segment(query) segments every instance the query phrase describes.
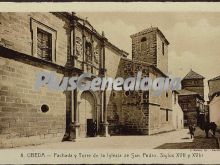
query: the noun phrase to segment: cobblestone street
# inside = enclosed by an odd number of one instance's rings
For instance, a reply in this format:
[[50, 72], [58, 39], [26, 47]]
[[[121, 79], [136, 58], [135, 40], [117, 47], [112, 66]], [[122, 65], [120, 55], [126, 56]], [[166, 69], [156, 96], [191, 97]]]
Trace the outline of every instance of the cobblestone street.
[[79, 149], [94, 148], [99, 149], [97, 148], [108, 149], [145, 149], [143, 148], [150, 149], [156, 148], [158, 147], [168, 143], [191, 143], [192, 141], [189, 137], [188, 130], [186, 129], [181, 129], [183, 130], [174, 131], [148, 136], [116, 136], [106, 137], [86, 138], [80, 139], [76, 142], [67, 142], [53, 143], [45, 144], [34, 146], [29, 146], [23, 147], [21, 148], [25, 148], [48, 149]]

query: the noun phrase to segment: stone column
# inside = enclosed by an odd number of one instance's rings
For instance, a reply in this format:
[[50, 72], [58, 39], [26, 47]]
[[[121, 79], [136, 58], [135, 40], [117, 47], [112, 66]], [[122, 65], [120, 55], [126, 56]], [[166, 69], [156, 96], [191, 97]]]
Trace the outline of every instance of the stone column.
[[76, 45], [75, 41], [76, 35], [75, 33], [77, 25], [77, 20], [75, 19], [74, 18], [71, 22], [71, 27], [72, 31], [71, 29], [70, 40], [70, 47], [71, 59], [70, 57], [71, 62], [71, 66], [75, 66], [76, 65], [76, 61], [78, 57], [76, 55], [75, 45]]
[[77, 98], [78, 96], [77, 97], [78, 93], [76, 88], [74, 91], [74, 104], [75, 102], [74, 107], [74, 112], [75, 116], [74, 114], [74, 120], [75, 134], [75, 139], [78, 139], [79, 137], [79, 126], [80, 128], [79, 119], [79, 105], [80, 103]]
[[79, 105], [78, 101], [77, 100], [77, 90], [73, 90], [75, 91], [71, 91], [71, 115], [72, 113], [71, 117], [70, 132], [70, 139], [68, 140], [75, 141], [79, 138], [79, 128], [80, 126], [78, 117], [79, 117], [78, 109]]
[[[102, 132], [100, 132], [102, 136], [108, 137], [109, 135], [108, 128], [109, 124], [107, 120], [107, 109], [106, 94], [106, 90], [102, 91], [104, 92], [101, 92], [102, 99], [101, 100], [101, 105], [102, 103], [101, 110], [102, 115], [101, 122], [101, 128], [100, 126], [101, 131]], [[105, 43], [107, 40], [104, 35], [104, 32], [102, 32], [103, 42], [102, 48], [102, 52], [101, 69], [101, 76], [104, 77], [105, 77], [105, 71], [106, 73], [105, 64]]]
[[88, 70], [87, 69], [85, 62], [86, 62], [86, 58], [85, 55], [86, 57], [85, 52], [86, 54], [85, 50], [86, 52], [85, 47], [86, 39], [85, 32], [85, 28], [84, 30], [85, 26], [85, 21], [83, 21], [82, 35], [82, 39], [83, 49], [83, 60], [82, 69], [84, 72]]
[[[74, 141], [79, 138], [79, 127], [78, 112], [78, 111], [77, 92], [78, 94], [77, 89], [76, 89], [72, 91], [71, 92], [70, 96], [71, 102], [71, 116], [70, 129], [70, 133], [69, 140]], [[70, 40], [70, 44], [71, 62], [71, 68], [73, 68], [76, 64], [77, 57], [75, 53], [76, 53], [75, 46], [75, 39], [76, 35], [75, 32], [77, 26], [77, 22], [78, 18], [76, 17], [74, 13], [73, 12], [71, 23], [71, 29]], [[69, 74], [72, 75], [72, 73]]]
[[91, 36], [91, 65], [92, 63], [91, 68], [91, 73], [95, 74], [94, 73], [94, 70], [93, 65], [94, 67], [93, 63], [94, 65], [94, 39], [92, 34]]
[[104, 124], [103, 122], [104, 129], [104, 133], [103, 131], [104, 134], [102, 135], [106, 137], [110, 136], [108, 130], [109, 122], [108, 124], [107, 117], [107, 110], [106, 95], [106, 89], [103, 94], [104, 94], [104, 102], [103, 100], [104, 104], [103, 108], [104, 118]]

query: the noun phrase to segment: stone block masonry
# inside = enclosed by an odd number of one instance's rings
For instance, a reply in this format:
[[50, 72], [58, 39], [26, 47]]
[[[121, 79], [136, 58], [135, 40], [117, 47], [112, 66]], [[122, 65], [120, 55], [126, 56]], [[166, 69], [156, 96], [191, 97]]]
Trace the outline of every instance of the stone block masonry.
[[[120, 132], [118, 133], [125, 134], [140, 134], [144, 135], [148, 134], [148, 116], [149, 112], [148, 97], [148, 92], [146, 91], [142, 91], [138, 90], [140, 91], [114, 91], [112, 94], [108, 108], [108, 116], [110, 120], [110, 126], [115, 126], [119, 125]], [[119, 64], [117, 76], [119, 76], [125, 79], [129, 77], [135, 77], [139, 71], [142, 71], [142, 76], [148, 76], [149, 66], [141, 63], [132, 61], [127, 59], [121, 59]]]
[[[134, 60], [142, 61], [144, 62], [148, 62], [150, 64], [154, 64], [152, 65], [157, 66], [157, 62], [156, 49], [157, 45], [156, 36], [156, 32], [155, 31], [142, 35], [137, 36], [132, 39], [132, 56]], [[142, 41], [143, 38], [146, 38], [146, 41]]]
[[[31, 145], [38, 144], [46, 142], [61, 141], [65, 133], [66, 119], [66, 97], [64, 93], [54, 92], [49, 91], [45, 88], [46, 89], [42, 88], [40, 92], [35, 92], [34, 89], [35, 79], [36, 73], [45, 70], [34, 66], [13, 60], [2, 57], [0, 59], [0, 148], [21, 146], [26, 145]], [[44, 103], [46, 105], [50, 108], [48, 112], [42, 112], [41, 107]], [[62, 74], [58, 74], [59, 76], [63, 76]]]
[[[42, 88], [40, 92], [35, 92], [34, 89], [36, 74], [43, 71], [49, 72], [52, 71], [58, 72], [54, 65], [61, 67], [66, 65], [69, 52], [69, 41], [70, 29], [68, 20], [56, 14], [48, 13], [0, 13], [0, 46], [4, 47], [17, 52], [13, 54], [9, 52], [5, 53], [0, 52], [0, 115], [0, 147], [12, 147], [50, 142], [55, 140], [61, 141], [65, 133], [66, 125], [66, 114], [69, 104], [67, 101], [67, 96], [65, 93], [53, 92], [49, 91], [45, 88]], [[52, 28], [57, 32], [56, 41], [56, 50], [55, 61], [51, 63], [42, 64], [40, 60], [33, 56], [33, 45], [34, 41], [33, 38], [32, 19], [38, 21], [38, 24], [48, 28]], [[44, 104], [49, 107], [49, 111], [45, 113], [41, 111], [41, 106]], [[59, 71], [58, 75], [63, 78], [63, 72]]]
[[167, 73], [168, 71], [168, 47], [169, 43], [166, 39], [165, 37], [159, 29], [155, 27], [151, 27], [151, 28], [146, 29], [133, 35], [131, 35], [132, 41], [132, 59], [135, 60], [146, 62], [160, 69], [162, 72]]
[[28, 55], [32, 55], [33, 57], [33, 32], [31, 29], [31, 19], [33, 19], [46, 26], [49, 28], [53, 28], [57, 32], [56, 45], [56, 59], [55, 63], [56, 63], [63, 66], [66, 64], [67, 60], [67, 56], [69, 49], [69, 43], [68, 39], [70, 31], [69, 22], [66, 20], [62, 18], [62, 19], [57, 15], [49, 13], [16, 13], [10, 12], [12, 13], [0, 13], [0, 45], [4, 45], [3, 46], [17, 51]]
[[[63, 12], [61, 13], [0, 13], [0, 148], [12, 147], [37, 144], [63, 140], [65, 134], [65, 139], [74, 139], [89, 132], [85, 131], [81, 131], [87, 123], [88, 119], [97, 120], [99, 133], [107, 135], [108, 124], [121, 127], [118, 132], [129, 134], [151, 134], [160, 132], [166, 130], [170, 130], [171, 117], [172, 111], [170, 105], [171, 95], [169, 93], [163, 93], [161, 97], [157, 98], [152, 95], [152, 91], [121, 91], [117, 92], [113, 91], [102, 93], [100, 97], [90, 93], [85, 94], [83, 99], [83, 93], [78, 93], [50, 91], [46, 87], [37, 92], [34, 89], [37, 72], [49, 72], [54, 71], [59, 78], [66, 76], [68, 77], [77, 76], [84, 72], [92, 72], [98, 75], [98, 70], [103, 75], [114, 78], [119, 77], [127, 78], [136, 76], [139, 71], [142, 71], [142, 76], [154, 78], [164, 75], [168, 67], [167, 60], [168, 59], [166, 47], [169, 43], [160, 31], [156, 28], [151, 28], [139, 33], [132, 38], [132, 61], [126, 58], [128, 54], [113, 45], [105, 38], [104, 33], [101, 35], [90, 29], [91, 25], [87, 21], [83, 21], [73, 14]], [[50, 34], [51, 38], [51, 58], [36, 54], [37, 51], [42, 45], [38, 47], [37, 34], [42, 34], [41, 30]], [[95, 114], [94, 116], [85, 116], [81, 111], [86, 109]], [[160, 119], [154, 120], [159, 115]]]
[[[161, 132], [173, 130], [172, 123], [172, 100], [170, 91], [161, 93], [161, 96], [154, 96], [152, 90], [147, 91], [143, 91], [139, 90], [140, 91], [113, 91], [108, 108], [108, 115], [110, 120], [110, 126], [120, 125], [120, 133], [125, 134], [133, 134], [146, 135], [153, 134]], [[163, 76], [159, 72], [155, 70], [155, 68], [144, 62], [131, 60], [122, 58], [120, 61], [119, 68], [117, 75], [125, 79], [129, 77], [135, 77], [140, 70], [142, 73], [142, 77], [149, 77], [153, 79]], [[114, 132], [114, 130], [111, 131]]]

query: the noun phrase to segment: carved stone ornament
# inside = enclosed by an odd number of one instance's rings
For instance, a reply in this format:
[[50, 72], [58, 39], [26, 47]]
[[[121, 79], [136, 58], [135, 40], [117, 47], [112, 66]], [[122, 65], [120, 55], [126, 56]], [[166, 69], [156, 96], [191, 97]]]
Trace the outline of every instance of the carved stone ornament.
[[100, 47], [98, 44], [94, 47], [94, 61], [95, 63], [99, 63]]
[[76, 37], [76, 56], [81, 56], [82, 54], [83, 49], [82, 46], [82, 39], [80, 37]]
[[92, 60], [92, 46], [90, 42], [86, 41], [85, 46], [85, 52], [86, 58], [86, 62], [90, 62], [91, 64]]

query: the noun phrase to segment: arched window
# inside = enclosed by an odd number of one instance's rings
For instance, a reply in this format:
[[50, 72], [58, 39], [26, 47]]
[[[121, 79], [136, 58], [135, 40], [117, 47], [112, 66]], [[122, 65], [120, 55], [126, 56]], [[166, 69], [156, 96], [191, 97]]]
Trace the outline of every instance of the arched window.
[[149, 49], [149, 45], [147, 41], [146, 37], [142, 37], [141, 42], [140, 46], [141, 44], [141, 49], [142, 53], [148, 50], [146, 49]]
[[146, 37], [142, 37], [141, 42], [145, 42], [147, 40]]

